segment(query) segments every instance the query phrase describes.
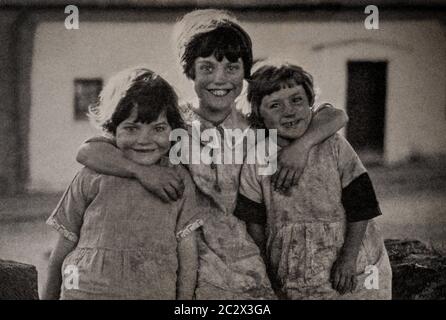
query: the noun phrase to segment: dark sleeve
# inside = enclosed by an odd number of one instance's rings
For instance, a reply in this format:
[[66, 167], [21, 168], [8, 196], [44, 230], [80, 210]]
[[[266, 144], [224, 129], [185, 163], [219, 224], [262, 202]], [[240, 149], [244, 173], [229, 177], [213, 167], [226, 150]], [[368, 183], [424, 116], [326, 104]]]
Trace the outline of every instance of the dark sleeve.
[[243, 221], [251, 223], [262, 224], [266, 224], [266, 209], [264, 204], [255, 202], [246, 197], [241, 194], [238, 195], [237, 203], [234, 215]]
[[342, 201], [346, 214], [348, 222], [355, 222], [373, 219], [374, 218], [382, 214], [376, 196], [373, 186], [368, 173], [363, 173], [352, 181], [351, 183], [342, 190]]

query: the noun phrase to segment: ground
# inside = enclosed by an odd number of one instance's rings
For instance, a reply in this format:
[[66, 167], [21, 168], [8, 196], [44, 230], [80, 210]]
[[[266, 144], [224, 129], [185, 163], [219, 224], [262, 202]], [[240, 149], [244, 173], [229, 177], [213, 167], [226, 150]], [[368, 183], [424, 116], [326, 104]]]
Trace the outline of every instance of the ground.
[[[446, 253], [446, 164], [439, 162], [420, 161], [393, 167], [369, 167], [369, 171], [375, 186], [383, 215], [377, 219], [385, 239], [418, 239], [431, 246], [438, 252]], [[44, 282], [48, 257], [56, 236], [55, 232], [45, 225], [45, 220], [57, 204], [61, 194], [31, 194], [5, 198], [0, 198], [0, 258], [6, 260], [12, 260], [35, 265], [38, 271], [39, 292]]]

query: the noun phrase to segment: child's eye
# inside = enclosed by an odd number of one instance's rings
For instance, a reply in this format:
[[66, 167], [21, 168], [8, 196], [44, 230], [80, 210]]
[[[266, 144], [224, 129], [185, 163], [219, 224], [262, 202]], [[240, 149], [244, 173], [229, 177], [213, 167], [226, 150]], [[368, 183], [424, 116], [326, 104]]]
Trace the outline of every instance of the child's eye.
[[228, 66], [228, 70], [231, 72], [238, 71], [240, 68], [240, 66], [236, 64], [232, 65], [230, 65]]
[[136, 127], [124, 127], [124, 130], [130, 133], [134, 133], [136, 131]]
[[159, 133], [161, 132], [164, 132], [166, 129], [166, 127], [162, 126], [158, 127], [157, 128], [156, 126], [155, 131]]
[[213, 71], [213, 67], [209, 65], [201, 65], [200, 68], [200, 70], [205, 72], [208, 73], [212, 72]]
[[280, 107], [280, 104], [278, 103], [274, 103], [270, 105], [269, 108], [271, 109], [275, 109]]
[[302, 98], [300, 97], [293, 97], [291, 100], [291, 102], [297, 104], [301, 102], [302, 100]]

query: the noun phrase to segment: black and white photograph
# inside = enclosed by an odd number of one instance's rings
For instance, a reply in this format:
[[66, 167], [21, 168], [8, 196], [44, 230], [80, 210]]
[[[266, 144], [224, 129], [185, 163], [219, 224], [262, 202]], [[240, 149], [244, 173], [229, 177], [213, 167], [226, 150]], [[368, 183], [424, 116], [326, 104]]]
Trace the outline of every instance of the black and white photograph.
[[170, 315], [211, 314], [271, 314], [268, 302], [288, 300], [446, 300], [446, 1], [442, 0], [81, 0], [0, 0], [0, 300], [164, 300], [221, 301], [221, 309], [189, 308], [177, 302]]

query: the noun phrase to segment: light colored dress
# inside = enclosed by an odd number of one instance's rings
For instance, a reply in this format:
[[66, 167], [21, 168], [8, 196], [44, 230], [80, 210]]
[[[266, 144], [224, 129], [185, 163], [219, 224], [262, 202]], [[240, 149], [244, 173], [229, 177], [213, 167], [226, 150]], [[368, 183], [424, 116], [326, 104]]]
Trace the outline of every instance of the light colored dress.
[[[267, 213], [267, 254], [275, 279], [279, 284], [281, 296], [287, 299], [391, 299], [391, 269], [388, 256], [375, 221], [370, 219], [357, 261], [358, 285], [355, 292], [341, 295], [333, 289], [330, 280], [330, 272], [344, 242], [346, 227], [346, 215], [341, 201], [342, 191], [351, 182], [366, 171], [357, 155], [346, 140], [341, 136], [336, 134], [311, 150], [307, 164], [297, 186], [293, 186], [286, 195], [273, 190], [269, 176], [258, 175], [258, 168], [266, 163], [267, 159], [254, 164], [247, 164], [242, 168], [240, 193], [254, 202], [265, 204]], [[258, 144], [269, 143], [268, 139]]]
[[[163, 203], [160, 199], [143, 188], [137, 180], [104, 175], [99, 174], [87, 168], [81, 169], [68, 188], [47, 223], [54, 227], [68, 239], [77, 243], [76, 248], [65, 258], [62, 269], [61, 299], [175, 299], [178, 263], [177, 258], [177, 241], [176, 234], [193, 221], [199, 207], [196, 201], [195, 187], [189, 174], [185, 168], [177, 166], [178, 174], [184, 177], [185, 189], [182, 199], [172, 203]], [[64, 283], [67, 277], [71, 275], [73, 269], [66, 269], [69, 265], [78, 269], [79, 289], [67, 289]], [[71, 272], [64, 273], [64, 269]]]
[[[190, 164], [188, 168], [197, 187], [209, 200], [209, 214], [202, 227], [199, 231], [198, 241], [199, 253], [199, 270], [196, 294], [197, 299], [276, 299], [267, 275], [265, 266], [258, 248], [247, 232], [245, 223], [232, 215], [235, 209], [239, 186], [242, 164], [219, 164], [209, 165], [201, 163], [199, 164]], [[210, 122], [198, 115], [190, 105], [185, 105], [180, 109], [187, 126], [190, 136], [192, 136], [192, 123], [196, 120], [200, 125], [200, 131], [208, 129], [218, 130], [222, 133], [224, 129], [237, 129], [246, 130], [250, 127], [243, 115], [234, 108], [225, 120], [217, 127]], [[243, 150], [243, 157], [246, 152], [246, 140], [236, 141], [229, 143], [223, 138], [219, 142], [223, 152], [232, 152], [235, 159], [238, 144], [245, 143]]]

